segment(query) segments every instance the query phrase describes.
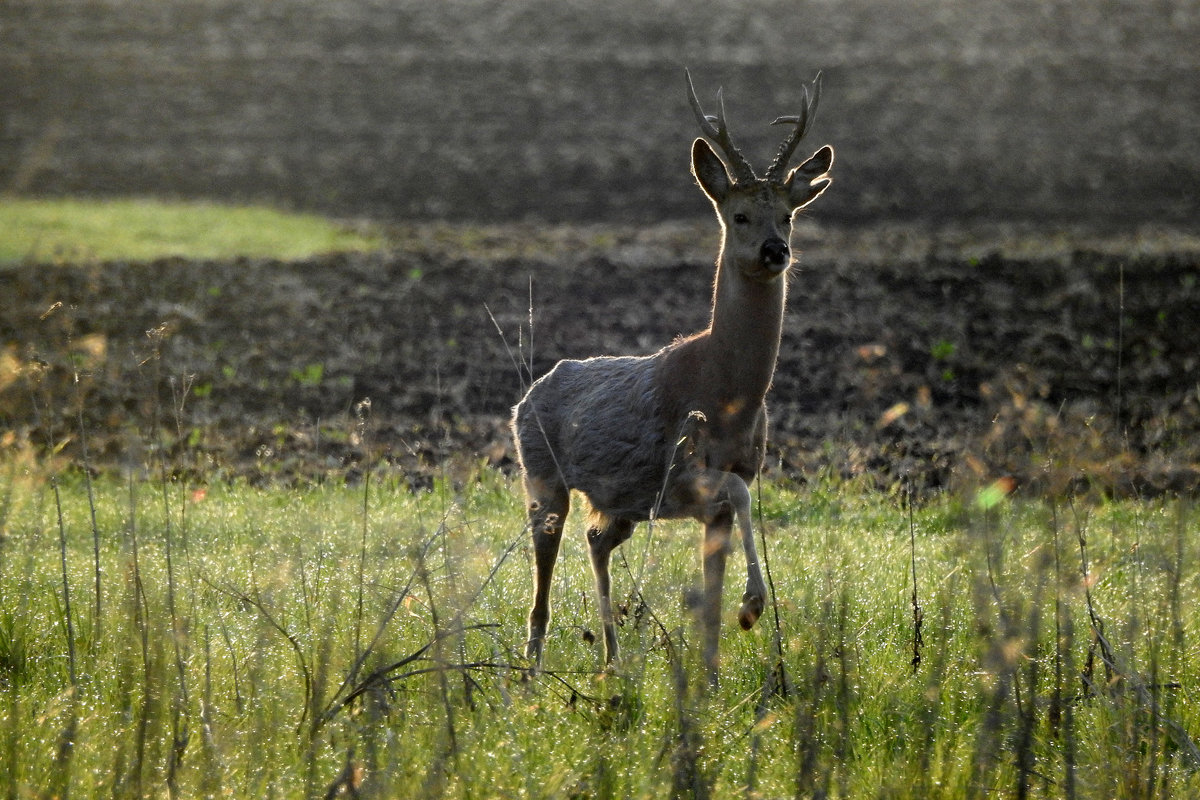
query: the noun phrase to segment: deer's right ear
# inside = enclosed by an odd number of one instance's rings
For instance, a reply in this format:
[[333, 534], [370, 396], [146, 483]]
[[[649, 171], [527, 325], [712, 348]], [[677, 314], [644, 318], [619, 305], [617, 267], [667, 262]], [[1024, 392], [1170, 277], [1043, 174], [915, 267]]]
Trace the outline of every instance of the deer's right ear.
[[708, 197], [716, 203], [721, 203], [727, 197], [732, 186], [732, 182], [724, 164], [704, 138], [697, 138], [694, 142], [692, 148], [692, 172]]

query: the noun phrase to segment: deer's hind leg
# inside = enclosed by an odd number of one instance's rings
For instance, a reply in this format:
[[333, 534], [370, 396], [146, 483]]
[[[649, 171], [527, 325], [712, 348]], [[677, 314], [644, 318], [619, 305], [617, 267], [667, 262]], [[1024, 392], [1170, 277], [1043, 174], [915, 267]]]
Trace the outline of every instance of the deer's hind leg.
[[604, 636], [605, 654], [605, 664], [611, 663], [617, 658], [619, 650], [616, 634], [616, 626], [611, 601], [610, 559], [612, 551], [631, 536], [635, 523], [627, 519], [612, 518], [595, 515], [587, 531], [587, 538], [596, 586], [598, 602]]
[[553, 572], [570, 503], [569, 490], [561, 482], [543, 480], [526, 475], [524, 480], [535, 561], [534, 570], [534, 593], [533, 604], [529, 617], [526, 656], [540, 667], [546, 631], [550, 618], [550, 591]]

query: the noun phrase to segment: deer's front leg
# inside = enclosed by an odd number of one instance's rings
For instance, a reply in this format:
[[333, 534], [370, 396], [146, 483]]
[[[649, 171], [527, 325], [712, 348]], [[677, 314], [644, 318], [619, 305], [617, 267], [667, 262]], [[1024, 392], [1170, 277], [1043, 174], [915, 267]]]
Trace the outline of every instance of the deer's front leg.
[[766, 596], [766, 585], [761, 572], [751, 525], [751, 497], [748, 485], [738, 476], [730, 474], [726, 483], [728, 494], [738, 526], [747, 564], [747, 581], [738, 618], [742, 630], [750, 630], [764, 611]]
[[611, 663], [617, 658], [619, 650], [616, 632], [616, 625], [611, 602], [610, 557], [613, 550], [630, 537], [634, 526], [632, 522], [622, 519], [611, 519], [588, 528], [587, 537], [596, 586], [598, 603], [603, 630], [605, 651], [605, 664]]

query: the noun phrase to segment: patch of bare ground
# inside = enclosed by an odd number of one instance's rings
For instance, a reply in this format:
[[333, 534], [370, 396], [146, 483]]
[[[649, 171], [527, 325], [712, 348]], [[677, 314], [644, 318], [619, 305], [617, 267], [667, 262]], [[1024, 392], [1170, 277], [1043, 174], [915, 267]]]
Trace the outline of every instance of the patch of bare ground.
[[[385, 253], [328, 256], [300, 262], [257, 261], [10, 265], [0, 270], [0, 427], [6, 448], [60, 449], [65, 456], [81, 457], [80, 410], [94, 469], [143, 464], [151, 451], [165, 447], [175, 468], [258, 481], [352, 479], [368, 465], [386, 465], [419, 487], [440, 476], [463, 481], [483, 464], [512, 467], [506, 417], [527, 383], [562, 357], [649, 352], [706, 324], [717, 240], [714, 223], [704, 219], [635, 229], [606, 226], [395, 226]], [[1013, 226], [828, 228], [804, 219], [794, 239], [801, 258], [792, 275], [782, 351], [771, 396], [772, 428], [768, 475], [805, 481], [819, 475], [860, 476], [881, 488], [925, 491], [1010, 477], [1029, 491], [1194, 492], [1200, 478], [1200, 353], [1193, 330], [1200, 306], [1200, 238], [1193, 233], [1149, 228], [1123, 233]]]

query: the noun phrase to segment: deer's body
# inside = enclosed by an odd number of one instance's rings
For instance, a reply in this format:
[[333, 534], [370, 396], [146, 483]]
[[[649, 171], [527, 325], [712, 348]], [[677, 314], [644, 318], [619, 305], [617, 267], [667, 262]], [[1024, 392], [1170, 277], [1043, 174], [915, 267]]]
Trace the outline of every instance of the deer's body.
[[628, 538], [637, 522], [655, 518], [693, 517], [704, 523], [704, 597], [701, 612], [704, 658], [715, 681], [721, 596], [728, 543], [735, 520], [747, 558], [747, 583], [739, 619], [744, 629], [752, 626], [765, 606], [766, 592], [751, 533], [749, 482], [762, 465], [766, 434], [765, 398], [773, 376], [782, 330], [792, 213], [819, 195], [828, 184], [833, 149], [826, 147], [784, 178], [779, 172], [804, 130], [813, 102], [796, 121], [796, 130], [763, 180], [758, 178], [729, 141], [723, 118], [704, 118], [692, 92], [691, 99], [705, 132], [724, 149], [734, 170], [734, 177], [703, 138], [693, 144], [693, 173], [717, 210], [723, 233], [715, 280], [711, 322], [707, 329], [645, 357], [606, 357], [562, 361], [533, 385], [514, 411], [513, 428], [524, 479], [535, 554], [535, 592], [526, 654], [540, 662], [549, 613], [550, 580], [573, 489], [587, 496], [591, 509], [587, 533], [609, 661], [618, 653], [610, 596], [609, 559], [612, 550]]

